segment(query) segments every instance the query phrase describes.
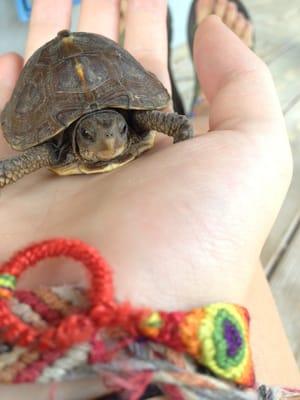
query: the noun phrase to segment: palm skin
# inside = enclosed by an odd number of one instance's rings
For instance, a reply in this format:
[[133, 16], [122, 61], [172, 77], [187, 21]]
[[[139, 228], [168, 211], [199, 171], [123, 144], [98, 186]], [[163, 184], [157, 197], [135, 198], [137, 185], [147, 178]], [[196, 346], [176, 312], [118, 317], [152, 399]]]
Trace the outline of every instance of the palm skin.
[[[249, 50], [216, 17], [210, 17], [198, 29], [195, 41], [195, 61], [203, 89], [210, 103], [210, 132], [174, 146], [169, 138], [159, 138], [157, 145], [145, 155], [126, 166], [109, 174], [90, 176], [55, 177], [44, 170], [27, 177], [2, 191], [0, 199], [0, 210], [2, 246], [2, 259], [6, 258], [15, 250], [31, 242], [55, 236], [77, 237], [97, 247], [114, 268], [117, 298], [130, 299], [133, 303], [168, 309], [186, 308], [213, 301], [241, 301], [252, 276], [253, 268], [259, 257], [262, 246], [283, 200], [291, 175], [291, 159], [282, 117], [269, 73], [259, 59]], [[25, 277], [22, 284], [32, 286], [41, 281], [49, 284], [82, 280], [82, 273], [79, 268], [67, 265], [54, 267], [52, 263], [47, 272], [43, 271], [42, 279], [38, 269]], [[20, 68], [20, 59], [15, 55], [5, 55], [0, 61], [1, 80], [5, 81], [4, 73], [10, 64], [10, 73], [17, 75]], [[168, 86], [166, 68], [162, 69], [160, 63], [144, 57], [144, 66], [156, 73]], [[1, 157], [6, 157], [12, 152], [2, 140]], [[5, 89], [1, 101], [5, 103]]]

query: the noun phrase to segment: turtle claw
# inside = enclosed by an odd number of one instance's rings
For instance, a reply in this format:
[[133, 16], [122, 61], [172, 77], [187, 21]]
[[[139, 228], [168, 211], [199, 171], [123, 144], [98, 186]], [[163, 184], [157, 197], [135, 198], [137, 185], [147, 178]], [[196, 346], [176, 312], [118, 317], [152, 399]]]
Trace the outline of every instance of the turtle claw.
[[176, 113], [167, 113], [157, 110], [148, 110], [146, 111], [136, 111], [134, 114], [134, 121], [138, 129], [145, 131], [146, 130], [155, 130], [163, 133], [174, 138], [174, 143], [189, 139], [189, 138], [193, 137], [193, 129], [188, 118], [184, 115], [180, 115]]
[[181, 141], [187, 140], [193, 137], [194, 136], [193, 129], [190, 123], [190, 122], [186, 116], [178, 115], [178, 119], [180, 119], [183, 121], [182, 122], [179, 127], [177, 132], [174, 136], [174, 143], [177, 143]]

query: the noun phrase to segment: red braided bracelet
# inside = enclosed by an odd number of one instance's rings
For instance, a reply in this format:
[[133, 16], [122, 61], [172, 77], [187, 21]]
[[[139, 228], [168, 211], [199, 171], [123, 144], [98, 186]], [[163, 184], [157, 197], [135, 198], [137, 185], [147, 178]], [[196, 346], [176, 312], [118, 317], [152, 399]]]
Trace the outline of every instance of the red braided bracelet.
[[[35, 244], [19, 252], [1, 267], [0, 286], [0, 337], [3, 342], [37, 349], [38, 351], [53, 350], [60, 352], [80, 343], [91, 340], [98, 330], [116, 328], [125, 332], [127, 337], [136, 340], [142, 337], [165, 345], [180, 352], [185, 352], [193, 356], [196, 361], [207, 367], [216, 375], [248, 387], [254, 385], [254, 375], [249, 343], [249, 317], [246, 309], [236, 305], [219, 303], [187, 312], [160, 312], [147, 309], [133, 309], [129, 303], [116, 303], [113, 298], [113, 287], [111, 270], [109, 266], [96, 250], [79, 240], [58, 238]], [[63, 318], [54, 320], [51, 327], [45, 329], [34, 327], [22, 321], [11, 312], [9, 299], [13, 297], [17, 279], [26, 270], [46, 258], [60, 256], [70, 257], [84, 265], [90, 274], [91, 284], [88, 294], [91, 306], [89, 310], [74, 313]]]

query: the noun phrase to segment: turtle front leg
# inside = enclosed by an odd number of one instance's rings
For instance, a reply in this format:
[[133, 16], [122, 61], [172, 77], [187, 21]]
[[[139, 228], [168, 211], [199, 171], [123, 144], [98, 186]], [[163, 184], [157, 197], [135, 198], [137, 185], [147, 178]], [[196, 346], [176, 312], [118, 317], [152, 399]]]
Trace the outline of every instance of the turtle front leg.
[[24, 176], [24, 175], [29, 174], [43, 167], [51, 166], [54, 162], [54, 154], [49, 144], [45, 143], [46, 144], [39, 145], [24, 151], [21, 155], [12, 157], [12, 158], [0, 161], [0, 189], [7, 185], [15, 182]]
[[181, 141], [186, 140], [193, 137], [193, 129], [187, 117], [176, 113], [168, 113], [156, 110], [152, 110], [148, 111], [133, 111], [133, 121], [137, 129], [141, 129], [145, 131], [154, 130], [164, 133], [174, 138], [174, 143]]

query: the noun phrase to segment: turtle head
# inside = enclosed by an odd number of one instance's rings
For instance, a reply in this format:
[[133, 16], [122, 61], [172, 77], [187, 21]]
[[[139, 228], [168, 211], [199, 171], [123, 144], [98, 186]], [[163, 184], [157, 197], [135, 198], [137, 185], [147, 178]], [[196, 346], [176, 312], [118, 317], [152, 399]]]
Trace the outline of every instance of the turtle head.
[[94, 112], [83, 117], [76, 124], [74, 137], [77, 151], [82, 159], [95, 162], [100, 161], [110, 160], [122, 154], [126, 150], [128, 143], [128, 126], [124, 117], [116, 111], [110, 110], [103, 110]]

